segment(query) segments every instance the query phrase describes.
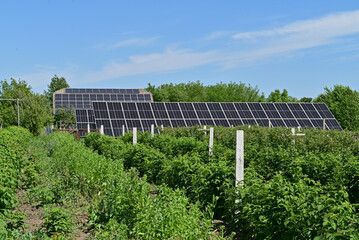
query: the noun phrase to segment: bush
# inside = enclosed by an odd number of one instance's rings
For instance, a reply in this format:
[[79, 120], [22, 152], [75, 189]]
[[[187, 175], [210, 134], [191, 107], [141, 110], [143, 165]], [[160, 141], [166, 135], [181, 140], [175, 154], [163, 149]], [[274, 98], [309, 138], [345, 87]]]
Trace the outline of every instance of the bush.
[[[203, 210], [215, 200], [214, 216], [230, 222], [233, 229], [243, 234], [248, 238], [289, 238], [308, 239], [316, 237], [331, 238], [338, 236], [345, 239], [349, 236], [356, 236], [357, 218], [355, 205], [358, 201], [359, 183], [358, 161], [359, 151], [359, 134], [355, 132], [325, 131], [313, 129], [301, 129], [305, 136], [293, 136], [289, 128], [269, 128], [241, 126], [234, 128], [215, 127], [214, 155], [210, 157], [208, 153], [208, 135], [196, 130], [197, 127], [171, 129], [167, 128], [160, 134], [151, 139], [148, 134], [139, 133], [139, 142], [136, 147], [132, 146], [132, 134], [127, 134], [116, 140], [99, 137], [93, 145], [106, 140], [106, 144], [97, 145], [99, 152], [111, 152], [108, 156], [113, 156], [124, 161], [126, 170], [134, 167], [140, 172], [140, 176], [148, 176], [147, 180], [169, 186], [173, 189], [181, 188], [192, 203], [198, 202]], [[234, 207], [226, 203], [245, 198], [234, 194], [235, 168], [235, 130], [244, 130], [246, 183], [240, 194], [245, 194], [246, 200]], [[289, 206], [279, 205], [278, 201], [284, 202]], [[240, 212], [240, 216], [227, 213]], [[306, 216], [300, 216], [301, 211]]]
[[165, 155], [155, 149], [149, 148], [141, 144], [137, 144], [136, 146], [128, 145], [126, 149], [125, 149], [120, 153], [120, 157], [124, 160], [124, 168], [129, 169], [133, 167], [138, 170], [140, 176], [147, 175], [149, 181], [153, 183], [158, 183], [158, 175], [161, 170], [163, 165], [167, 160]]
[[[122, 161], [118, 161], [117, 157], [121, 157], [125, 163], [134, 165], [150, 176], [155, 177], [156, 165], [163, 160], [164, 155], [139, 144], [135, 147], [121, 148], [115, 146], [128, 146], [125, 143], [105, 136], [91, 135], [89, 140], [85, 141], [86, 146], [91, 146], [109, 158], [99, 155], [91, 149], [86, 148], [81, 142], [74, 142], [73, 137], [67, 133], [55, 132], [47, 139], [49, 156], [46, 168], [50, 169], [48, 175], [55, 177], [57, 183], [67, 189], [74, 189], [93, 200], [90, 219], [98, 231], [97, 238], [105, 237], [114, 238], [118, 237], [144, 239], [157, 235], [159, 239], [166, 238], [183, 238], [184, 235], [194, 239], [210, 236], [212, 231], [210, 227], [211, 217], [207, 214], [202, 213], [197, 204], [192, 204], [182, 192], [163, 187], [159, 187], [157, 194], [157, 187], [148, 183], [146, 177], [140, 178], [136, 171], [124, 172]], [[146, 156], [154, 158], [158, 157], [158, 162], [146, 160]], [[151, 223], [153, 227], [147, 229]], [[158, 225], [162, 229], [157, 229]], [[188, 221], [191, 225], [187, 226]]]
[[47, 209], [43, 218], [44, 222], [42, 226], [48, 236], [55, 237], [55, 238], [64, 237], [68, 236], [73, 230], [73, 221], [68, 210], [61, 208], [55, 208], [51, 209]]
[[91, 218], [95, 223], [107, 226], [117, 226], [117, 231], [120, 230], [126, 233], [127, 238], [136, 239], [167, 239], [171, 238], [178, 239], [188, 238], [193, 239], [203, 239], [210, 235], [211, 216], [203, 214], [199, 209], [197, 205], [190, 204], [188, 200], [180, 190], [174, 191], [166, 187], [160, 187], [156, 193], [151, 196], [151, 187], [143, 180], [139, 180], [134, 172], [129, 175], [127, 174], [121, 177], [113, 177], [106, 189], [96, 208], [91, 211]]
[[5, 129], [0, 129], [0, 217], [8, 211], [14, 208], [16, 201], [15, 193], [19, 183], [20, 172], [22, 168], [27, 166], [24, 163], [24, 156], [30, 143], [32, 139], [31, 133], [27, 130], [23, 128], [15, 127], [10, 127]]
[[264, 180], [259, 176], [247, 170], [245, 185], [238, 188], [238, 194], [233, 192], [230, 200], [233, 204], [231, 208], [231, 213], [230, 218], [232, 227], [241, 233], [243, 238], [266, 239], [312, 239], [319, 237], [334, 239], [340, 238], [347, 239], [358, 235], [359, 223], [355, 207], [349, 203], [348, 195], [345, 190], [325, 191], [321, 189], [320, 184], [301, 175], [296, 176], [295, 181], [291, 182], [279, 174], [275, 175], [271, 180]]

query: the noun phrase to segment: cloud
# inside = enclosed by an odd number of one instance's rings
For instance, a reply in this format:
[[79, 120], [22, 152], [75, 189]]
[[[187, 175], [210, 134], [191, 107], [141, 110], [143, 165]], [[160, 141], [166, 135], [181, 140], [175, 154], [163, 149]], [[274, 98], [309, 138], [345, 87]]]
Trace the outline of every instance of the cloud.
[[[355, 11], [338, 13], [334, 14], [331, 14], [321, 18], [294, 22], [281, 27], [268, 30], [248, 32], [238, 33], [232, 36], [232, 39], [239, 40], [246, 40], [244, 44], [252, 44], [251, 47], [256, 47], [256, 49], [251, 51], [242, 51], [233, 54], [226, 59], [224, 64], [226, 68], [232, 68], [243, 62], [248, 63], [273, 56], [293, 52], [299, 50], [306, 49], [331, 44], [339, 43], [342, 38], [350, 35], [359, 34], [359, 10]], [[248, 42], [248, 40], [253, 40], [252, 42]]]
[[331, 14], [321, 18], [317, 19], [301, 21], [297, 21], [286, 25], [282, 27], [268, 30], [249, 32], [238, 33], [232, 36], [233, 39], [255, 39], [263, 37], [276, 37], [283, 38], [289, 40], [293, 40], [302, 39], [306, 37], [310, 37], [318, 42], [325, 42], [333, 38], [358, 33], [359, 31], [359, 10], [354, 11], [337, 13], [335, 14]]
[[153, 37], [151, 38], [135, 38], [129, 39], [115, 43], [115, 44], [108, 46], [108, 48], [106, 49], [111, 50], [116, 49], [121, 47], [136, 46], [142, 46], [147, 45], [153, 42], [159, 38], [160, 37]]
[[[348, 45], [344, 37], [351, 36], [354, 40], [350, 43], [357, 43], [355, 34], [359, 34], [359, 9], [358, 11], [344, 12], [328, 15], [320, 18], [290, 23], [281, 27], [267, 30], [238, 33], [233, 35], [233, 33], [228, 31], [219, 31], [211, 33], [206, 37], [208, 40], [222, 38], [215, 44], [221, 44], [217, 48], [201, 51], [194, 49], [184, 49], [168, 48], [160, 52], [154, 52], [150, 54], [128, 56], [126, 62], [111, 62], [101, 68], [97, 71], [83, 72], [77, 68], [68, 68], [61, 71], [54, 71], [57, 69], [46, 69], [22, 76], [22, 79], [27, 80], [34, 86], [46, 86], [55, 73], [68, 79], [73, 80], [72, 84], [79, 84], [95, 82], [101, 82], [135, 75], [156, 74], [178, 71], [204, 66], [215, 66], [217, 70], [223, 70], [250, 65], [266, 60], [272, 60], [278, 56], [286, 60], [300, 50], [312, 49], [300, 54], [313, 54], [313, 47], [322, 46], [332, 44], [332, 50], [336, 52], [346, 49], [342, 52], [348, 51]], [[119, 42], [108, 47], [108, 49], [114, 49], [122, 47], [149, 44], [159, 37], [151, 38], [134, 38]], [[329, 54], [331, 48], [325, 48], [323, 54]]]
[[60, 77], [65, 77], [68, 83], [71, 85], [71, 83], [68, 79], [74, 79], [74, 77], [77, 71], [77, 66], [73, 65], [67, 67], [63, 69], [56, 69], [56, 68], [43, 65], [36, 65], [37, 70], [35, 72], [31, 73], [25, 74], [15, 77], [15, 79], [18, 79], [25, 80], [33, 89], [36, 92], [42, 93], [47, 87], [47, 85], [51, 83], [51, 79], [55, 74]]
[[92, 72], [83, 77], [81, 82], [98, 82], [127, 76], [154, 73], [162, 73], [179, 70], [187, 69], [210, 64], [216, 62], [220, 59], [218, 55], [215, 51], [201, 52], [195, 52], [183, 49], [181, 50], [176, 50], [168, 49], [161, 53], [157, 53], [145, 55], [130, 56], [128, 63], [121, 63], [113, 62], [104, 67], [100, 70], [96, 72]]
[[226, 37], [229, 35], [233, 34], [233, 31], [215, 31], [204, 37], [204, 40], [210, 40]]
[[34, 88], [32, 89], [37, 89], [41, 87], [43, 88], [49, 84], [51, 79], [54, 75], [55, 74], [51, 71], [47, 71], [44, 70], [40, 71], [23, 75], [19, 77], [20, 79], [24, 80], [28, 83]]

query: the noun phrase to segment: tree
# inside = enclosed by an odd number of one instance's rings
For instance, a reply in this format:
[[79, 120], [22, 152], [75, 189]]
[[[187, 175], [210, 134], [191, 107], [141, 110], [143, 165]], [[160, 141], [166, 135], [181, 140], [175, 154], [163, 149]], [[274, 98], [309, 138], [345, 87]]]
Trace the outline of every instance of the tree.
[[270, 102], [298, 102], [298, 101], [295, 97], [289, 96], [288, 91], [285, 89], [283, 89], [282, 94], [279, 89], [277, 89], [275, 90], [269, 94], [267, 101]]
[[267, 101], [268, 99], [268, 102], [281, 102], [281, 94], [279, 89], [277, 89], [273, 91], [269, 94]]
[[[68, 107], [70, 108], [63, 108], [57, 109], [55, 117], [55, 121], [56, 123], [71, 124], [76, 123], [76, 119], [75, 110], [73, 107]], [[66, 127], [70, 127], [68, 126], [66, 125]]]
[[51, 83], [48, 85], [48, 89], [44, 93], [50, 104], [51, 106], [53, 102], [53, 94], [54, 92], [63, 88], [68, 88], [70, 87], [65, 78], [64, 77], [60, 77], [60, 79], [57, 75], [53, 75], [55, 76], [51, 79]]
[[11, 99], [16, 98], [22, 98], [26, 96], [31, 94], [31, 86], [29, 86], [26, 82], [19, 79], [17, 82], [14, 78], [10, 78], [11, 81], [9, 82], [5, 81], [7, 80], [0, 81], [0, 94], [1, 98], [7, 98]]
[[[10, 82], [5, 81], [0, 81], [0, 98], [13, 99], [22, 99], [19, 104], [20, 108], [19, 110], [20, 114], [20, 125], [30, 130], [34, 134], [38, 134], [43, 127], [48, 123], [52, 121], [52, 113], [51, 108], [46, 102], [45, 96], [31, 92], [31, 86], [24, 81], [20, 80], [17, 81], [11, 77]], [[8, 102], [0, 101], [0, 120], [4, 127], [13, 125], [17, 125], [17, 105], [13, 102]]]
[[207, 86], [205, 90], [206, 102], [261, 102], [265, 99], [264, 95], [259, 93], [259, 89], [250, 85], [247, 86], [243, 83], [237, 83], [231, 82], [227, 84], [221, 82], [214, 85]]
[[308, 97], [303, 97], [298, 101], [301, 102], [305, 102], [310, 103], [314, 100], [312, 98]]
[[198, 81], [196, 82], [190, 82], [186, 84], [182, 83], [178, 84], [172, 84], [174, 83], [160, 85], [159, 87], [150, 84], [146, 89], [147, 91], [151, 92], [153, 97], [154, 101], [163, 102], [199, 102], [203, 101], [204, 88], [202, 84]]
[[45, 127], [47, 123], [53, 122], [53, 116], [51, 107], [46, 103], [47, 100], [45, 96], [37, 93], [33, 93], [32, 95], [28, 96], [20, 103], [22, 111], [21, 110], [20, 115], [22, 112], [21, 126], [28, 129], [35, 135], [39, 134], [41, 130]]
[[[7, 99], [23, 99], [30, 95], [31, 95], [31, 87], [27, 85], [25, 81], [20, 80], [16, 81], [15, 79], [11, 78], [9, 83], [7, 80], [0, 81], [0, 98]], [[17, 125], [17, 107], [16, 102], [12, 101], [0, 101], [0, 118], [1, 124], [5, 127], [13, 125]], [[20, 116], [22, 116], [20, 108]]]
[[331, 88], [325, 87], [325, 93], [319, 95], [313, 102], [324, 102], [328, 107], [336, 118], [343, 129], [352, 130], [359, 130], [359, 94], [357, 91], [350, 89], [350, 86], [335, 85], [333, 89]]
[[243, 82], [238, 84], [232, 82], [227, 84], [223, 83], [218, 83], [215, 85], [204, 86], [198, 81], [194, 82], [175, 84], [164, 84], [157, 87], [150, 84], [146, 90], [152, 93], [154, 101], [161, 102], [261, 102], [265, 101], [264, 93], [260, 94], [258, 88], [250, 85], [246, 86]]

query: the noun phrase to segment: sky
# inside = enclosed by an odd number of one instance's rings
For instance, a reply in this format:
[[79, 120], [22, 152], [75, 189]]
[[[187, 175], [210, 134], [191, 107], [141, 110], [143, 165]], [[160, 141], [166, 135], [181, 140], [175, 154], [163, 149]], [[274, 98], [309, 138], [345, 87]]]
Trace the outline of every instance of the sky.
[[198, 80], [205, 85], [213, 85], [217, 83], [243, 83], [256, 87], [267, 96], [271, 91], [287, 89], [290, 95], [298, 98], [305, 97], [315, 97], [337, 84], [348, 86], [355, 90], [359, 90], [359, 2], [354, 0], [303, 0], [299, 1], [279, 0], [262, 0], [250, 1], [246, 0], [226, 1], [198, 0], [164, 1], [146, 0], [141, 1], [49, 0], [22, 0], [0, 0], [0, 80], [21, 79], [30, 84], [35, 92], [43, 93], [53, 76], [65, 77], [71, 87], [84, 88], [146, 88], [149, 83], [156, 86], [171, 83], [186, 83]]

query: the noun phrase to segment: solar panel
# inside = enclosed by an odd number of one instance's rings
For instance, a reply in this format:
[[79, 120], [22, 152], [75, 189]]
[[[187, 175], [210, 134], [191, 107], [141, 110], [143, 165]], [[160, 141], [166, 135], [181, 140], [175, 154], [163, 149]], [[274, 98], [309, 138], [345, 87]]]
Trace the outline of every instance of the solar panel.
[[[152, 102], [151, 94], [145, 94], [137, 93], [133, 94], [123, 93], [108, 93], [104, 94], [102, 93], [98, 93], [97, 89], [85, 89], [93, 91], [90, 93], [79, 93], [76, 89], [65, 89], [71, 92], [63, 93], [54, 93], [54, 107], [55, 111], [60, 108], [88, 109], [92, 108], [91, 102], [96, 101], [107, 101], [118, 102], [122, 101], [145, 102]], [[76, 93], [70, 91], [70, 90], [75, 90]]]
[[98, 88], [94, 89], [88, 88], [66, 88], [65, 91], [65, 93], [132, 93], [139, 94], [141, 90], [137, 89], [112, 89]]
[[[77, 109], [76, 111], [75, 109], [76, 119], [76, 123], [77, 129], [88, 129], [88, 123], [90, 128], [91, 129], [96, 129], [96, 125], [94, 115], [93, 110], [87, 109]], [[81, 132], [81, 136], [84, 136], [84, 132]], [[90, 131], [93, 132], [93, 130]]]
[[180, 127], [200, 125], [225, 126], [252, 125], [282, 127], [323, 128], [323, 119], [325, 119], [325, 128], [343, 130], [324, 103], [207, 103], [147, 102], [93, 102], [94, 116], [97, 128], [104, 124], [105, 133], [117, 137], [122, 132], [122, 125], [128, 131], [135, 127], [140, 131], [149, 131], [152, 123], [157, 127], [162, 125], [165, 127]]

